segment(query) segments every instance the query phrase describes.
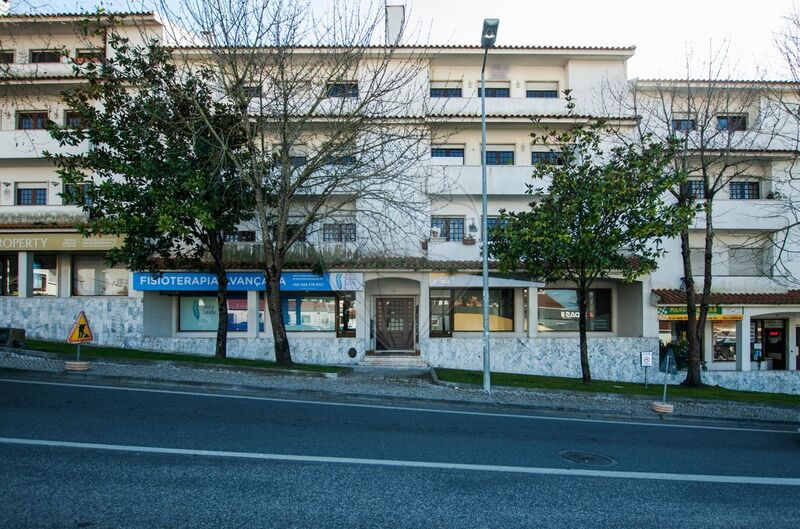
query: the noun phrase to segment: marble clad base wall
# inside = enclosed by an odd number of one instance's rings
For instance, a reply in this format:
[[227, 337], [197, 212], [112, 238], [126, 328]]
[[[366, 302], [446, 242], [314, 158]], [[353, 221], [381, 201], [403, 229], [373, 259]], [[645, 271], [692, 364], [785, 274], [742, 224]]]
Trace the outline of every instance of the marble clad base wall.
[[[85, 311], [95, 336], [94, 344], [143, 349], [164, 352], [210, 355], [214, 354], [214, 337], [144, 337], [142, 329], [143, 315], [142, 299], [125, 297], [115, 298], [90, 297], [80, 298], [34, 298], [0, 297], [0, 327], [19, 327], [25, 329], [28, 337], [64, 341], [79, 312]], [[491, 367], [493, 371], [577, 378], [581, 376], [578, 338], [535, 338], [495, 338], [491, 340]], [[644, 383], [644, 370], [640, 365], [640, 351], [658, 351], [658, 338], [589, 338], [590, 367], [593, 379]], [[362, 360], [366, 349], [365, 339], [305, 336], [290, 335], [293, 358], [300, 363], [335, 364], [353, 364]], [[800, 371], [707, 371], [702, 374], [704, 383], [739, 390], [800, 394]], [[476, 370], [482, 369], [482, 341], [480, 337], [423, 339], [420, 344], [421, 356], [430, 366]], [[228, 342], [229, 357], [275, 360], [271, 337], [248, 338], [231, 337]], [[664, 375], [652, 367], [648, 372], [649, 382], [663, 385]], [[680, 383], [686, 377], [683, 373], [667, 377], [670, 384]], [[357, 353], [353, 359], [348, 354], [349, 348], [355, 348]]]

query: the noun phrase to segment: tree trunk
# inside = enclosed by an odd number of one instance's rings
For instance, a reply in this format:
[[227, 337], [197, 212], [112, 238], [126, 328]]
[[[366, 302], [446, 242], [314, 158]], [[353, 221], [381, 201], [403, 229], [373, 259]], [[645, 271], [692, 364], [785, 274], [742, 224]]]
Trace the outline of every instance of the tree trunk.
[[227, 276], [224, 270], [221, 272], [217, 271], [218, 288], [217, 293], [218, 313], [219, 315], [215, 349], [215, 357], [220, 358], [226, 358], [228, 323], [227, 290]]
[[588, 354], [587, 329], [587, 318], [589, 295], [588, 287], [585, 281], [580, 281], [578, 287], [579, 324], [580, 359], [582, 374], [582, 379], [583, 383], [587, 384], [591, 382], [591, 378]]
[[277, 364], [283, 366], [291, 366], [293, 363], [291, 356], [290, 346], [287, 335], [283, 318], [280, 297], [280, 271], [273, 267], [267, 267], [265, 273], [265, 277], [267, 285], [267, 306], [271, 323], [274, 342], [274, 350]]
[[684, 281], [686, 293], [687, 323], [688, 361], [686, 378], [681, 384], [685, 386], [696, 387], [701, 386], [700, 367], [702, 348], [702, 333], [698, 333], [698, 329], [695, 285], [693, 277], [693, 271], [691, 265], [689, 237], [688, 231], [683, 231], [681, 235], [681, 249], [684, 273]]

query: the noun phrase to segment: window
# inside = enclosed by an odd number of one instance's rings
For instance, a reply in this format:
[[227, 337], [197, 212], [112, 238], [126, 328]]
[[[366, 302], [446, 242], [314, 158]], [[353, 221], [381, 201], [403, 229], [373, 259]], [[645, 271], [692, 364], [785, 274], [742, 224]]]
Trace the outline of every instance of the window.
[[323, 225], [323, 242], [352, 242], [356, 240], [356, 227], [355, 223], [327, 223]]
[[128, 292], [129, 271], [121, 265], [114, 266], [101, 255], [93, 255], [74, 255], [72, 265], [72, 295], [77, 296], [126, 296]]
[[514, 165], [514, 150], [487, 150], [486, 155], [486, 165]]
[[558, 82], [526, 82], [526, 98], [558, 98]]
[[17, 129], [22, 130], [38, 130], [45, 129], [48, 119], [48, 112], [19, 112], [17, 115]]
[[262, 86], [258, 85], [246, 85], [241, 87], [241, 91], [243, 96], [253, 99], [262, 97]]
[[[690, 260], [692, 271], [692, 276], [697, 276], [704, 275], [705, 267], [705, 248], [690, 248], [689, 251]], [[713, 252], [712, 254], [712, 260], [713, 258]]]
[[337, 337], [355, 337], [356, 333], [356, 297], [354, 292], [340, 292], [335, 295], [337, 301], [336, 324]]
[[[539, 289], [538, 294], [538, 331], [575, 332], [579, 330], [579, 311], [577, 289]], [[611, 289], [590, 289], [589, 296], [587, 318], [587, 331], [611, 331]]]
[[18, 184], [17, 189], [16, 205], [47, 205], [47, 195], [48, 193], [46, 184]]
[[329, 165], [338, 166], [352, 166], [356, 164], [356, 155], [341, 155], [339, 156], [332, 156], [329, 160]]
[[448, 337], [452, 335], [452, 292], [449, 290], [430, 290], [430, 337]]
[[78, 49], [76, 52], [75, 62], [79, 64], [90, 62], [101, 62], [105, 60], [105, 53], [103, 49]]
[[64, 123], [66, 127], [74, 129], [78, 129], [82, 128], [83, 123], [82, 118], [79, 112], [73, 111], [66, 111], [65, 116]]
[[454, 148], [456, 147], [431, 147], [431, 158], [464, 158], [464, 153], [465, 149], [462, 147]]
[[292, 167], [298, 167], [306, 165], [308, 161], [307, 156], [303, 155], [289, 155], [289, 162]]
[[336, 297], [329, 294], [299, 293], [283, 293], [281, 297], [281, 311], [287, 331], [334, 331], [336, 322]]
[[564, 160], [561, 152], [555, 151], [546, 151], [542, 152], [536, 151], [531, 151], [531, 161], [532, 165], [564, 165]]
[[454, 217], [434, 216], [431, 221], [432, 235], [433, 236], [434, 229], [438, 234], [438, 238], [447, 241], [461, 242], [464, 238], [464, 217]]
[[229, 233], [225, 235], [225, 242], [256, 242], [256, 235], [255, 231], [251, 230], [236, 230], [236, 231]]
[[507, 226], [509, 220], [505, 218], [501, 225], [500, 223], [500, 218], [496, 216], [491, 216], [487, 218], [488, 240], [492, 241], [496, 239], [494, 232], [495, 229], [497, 229], [498, 225]]
[[[296, 224], [287, 224], [286, 227], [285, 236], [287, 241], [289, 240], [297, 234], [303, 229], [302, 225]], [[302, 242], [306, 241], [306, 234], [301, 232], [298, 241]], [[272, 225], [272, 236], [274, 240], [276, 237], [276, 227]]]
[[460, 81], [431, 81], [430, 90], [430, 97], [435, 98], [462, 97], [462, 87]]
[[[181, 294], [179, 298], [179, 313], [178, 330], [184, 332], [213, 332], [217, 331], [219, 320], [219, 306], [216, 292], [205, 292], [197, 294], [187, 295]], [[226, 296], [228, 316], [227, 330], [233, 332], [246, 332], [248, 328], [248, 309], [247, 292], [228, 292]]]
[[30, 52], [30, 63], [59, 63], [61, 60], [62, 52], [55, 50], [35, 50]]
[[747, 115], [717, 115], [717, 130], [726, 130], [730, 132], [737, 131], [745, 131], [747, 128]]
[[696, 129], [696, 120], [691, 118], [681, 118], [677, 119], [672, 119], [672, 127], [674, 132], [688, 132], [692, 131]]
[[342, 83], [332, 83], [327, 85], [327, 97], [335, 97], [352, 98], [359, 97], [358, 82], [344, 82]]
[[[483, 330], [482, 301], [482, 289], [468, 289], [454, 292], [452, 309], [453, 319], [452, 330], [458, 332], [474, 332]], [[490, 331], [510, 332], [514, 330], [514, 289], [489, 289], [489, 325]]]
[[[504, 87], [496, 87], [486, 86], [486, 98], [510, 98], [510, 89], [508, 86]], [[481, 89], [482, 88], [478, 87], [478, 97], [481, 97]]]
[[91, 207], [93, 204], [91, 194], [92, 184], [87, 183], [85, 184], [67, 184], [63, 193], [61, 193], [62, 201], [64, 205], [86, 206]]
[[705, 199], [705, 188], [703, 180], [695, 179], [689, 179], [684, 183], [685, 189], [685, 193], [690, 197], [696, 199]]
[[730, 199], [735, 200], [739, 200], [760, 199], [760, 187], [758, 182], [731, 182], [729, 185], [730, 195]]
[[18, 254], [0, 254], [0, 296], [14, 296], [18, 295]]
[[58, 261], [56, 254], [45, 254], [33, 253], [33, 296], [58, 296], [58, 269], [57, 265]]
[[712, 324], [713, 361], [736, 361], [736, 356], [737, 337], [736, 328], [737, 324], [733, 321], [714, 321]]
[[729, 275], [734, 276], [761, 276], [768, 275], [769, 264], [768, 263], [768, 257], [769, 253], [767, 248], [754, 248], [736, 247], [729, 249]]
[[15, 62], [15, 52], [12, 50], [0, 50], [0, 64], [11, 64]]

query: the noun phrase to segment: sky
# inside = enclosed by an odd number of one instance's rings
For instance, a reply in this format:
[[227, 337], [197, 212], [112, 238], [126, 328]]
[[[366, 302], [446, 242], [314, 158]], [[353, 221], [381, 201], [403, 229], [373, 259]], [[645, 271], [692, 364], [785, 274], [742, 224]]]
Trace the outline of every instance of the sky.
[[[800, 5], [800, 0], [671, 0], [667, 1], [638, 0], [407, 0], [409, 32], [427, 42], [438, 44], [475, 44], [479, 42], [482, 19], [499, 18], [498, 45], [565, 45], [636, 46], [636, 53], [628, 64], [629, 78], [685, 77], [687, 56], [693, 72], [702, 77], [702, 68], [711, 54], [726, 50], [730, 71], [727, 76], [740, 79], [767, 78], [778, 79], [788, 77], [774, 43], [775, 36], [784, 25], [783, 17]], [[78, 0], [16, 0], [17, 4], [41, 2], [43, 9], [72, 11], [91, 8], [97, 3]], [[102, 0], [110, 8], [142, 7], [140, 0]], [[316, 9], [325, 9], [332, 0], [309, 0]], [[381, 1], [377, 0], [344, 0], [351, 4]]]

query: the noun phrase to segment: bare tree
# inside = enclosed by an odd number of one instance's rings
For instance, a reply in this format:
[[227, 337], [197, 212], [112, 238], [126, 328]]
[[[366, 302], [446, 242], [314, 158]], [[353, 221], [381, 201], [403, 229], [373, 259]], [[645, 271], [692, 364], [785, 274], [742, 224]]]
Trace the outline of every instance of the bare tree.
[[[200, 63], [211, 68], [220, 97], [234, 103], [246, 124], [246, 155], [231, 154], [255, 199], [255, 220], [262, 239], [261, 261], [267, 285], [267, 304], [273, 332], [276, 361], [284, 366], [293, 363], [280, 305], [281, 274], [297, 248], [326, 229], [335, 231], [334, 239], [355, 240], [353, 256], [400, 256], [420, 250], [409, 246], [410, 234], [422, 232], [428, 220], [421, 161], [429, 155], [429, 124], [426, 119], [427, 84], [423, 72], [428, 59], [415, 48], [398, 45], [397, 39], [382, 45], [383, 10], [377, 5], [367, 11], [338, 1], [321, 17], [301, 3], [290, 0], [229, 0], [222, 2], [183, 0], [177, 4], [161, 5], [169, 20], [175, 58], [190, 68]], [[215, 130], [221, 146], [227, 143], [227, 132], [221, 129]], [[349, 226], [343, 230], [329, 227], [341, 221]]]
[[[726, 52], [722, 51], [708, 60], [699, 76], [693, 75], [694, 58], [687, 54], [686, 77], [677, 79], [661, 80], [634, 80], [626, 92], [606, 93], [607, 104], [618, 105], [617, 111], [639, 116], [637, 131], [618, 135], [625, 142], [638, 142], [649, 134], [666, 142], [677, 138], [680, 146], [670, 170], [687, 175], [687, 183], [670, 191], [679, 204], [697, 208], [697, 220], [679, 235], [683, 272], [682, 289], [686, 291], [687, 337], [689, 348], [688, 370], [684, 385], [701, 386], [702, 351], [703, 335], [709, 309], [713, 278], [713, 264], [727, 264], [735, 267], [754, 266], [764, 275], [773, 275], [775, 259], [771, 249], [785, 240], [773, 230], [747, 234], [743, 237], [722, 237], [717, 224], [727, 211], [717, 208], [718, 200], [730, 198], [759, 198], [762, 193], [771, 198], [779, 196], [773, 189], [771, 164], [778, 159], [790, 157], [782, 134], [783, 116], [769, 96], [769, 84], [753, 81], [733, 81], [729, 79], [729, 63]], [[758, 212], [761, 215], [781, 215], [785, 205], [776, 201], [774, 210]]]

